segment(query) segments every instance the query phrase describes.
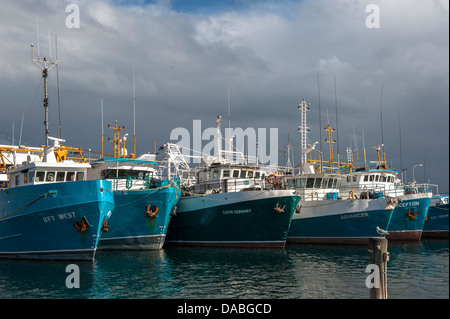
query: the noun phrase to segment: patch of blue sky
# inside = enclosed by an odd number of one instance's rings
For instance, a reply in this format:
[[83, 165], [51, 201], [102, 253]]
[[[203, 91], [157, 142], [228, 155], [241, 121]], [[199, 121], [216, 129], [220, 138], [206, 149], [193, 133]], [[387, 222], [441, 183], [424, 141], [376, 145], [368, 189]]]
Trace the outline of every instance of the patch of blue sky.
[[212, 14], [224, 12], [237, 11], [241, 12], [255, 10], [256, 8], [270, 11], [282, 8], [286, 6], [286, 4], [300, 2], [292, 0], [114, 0], [115, 3], [125, 6], [135, 6], [158, 5], [166, 6], [172, 10], [185, 13]]

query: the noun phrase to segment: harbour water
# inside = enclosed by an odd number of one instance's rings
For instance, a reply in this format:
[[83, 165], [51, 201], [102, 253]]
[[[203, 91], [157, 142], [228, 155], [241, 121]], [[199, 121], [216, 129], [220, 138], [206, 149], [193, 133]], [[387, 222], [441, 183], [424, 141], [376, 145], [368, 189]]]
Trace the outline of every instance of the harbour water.
[[[325, 246], [289, 245], [282, 249], [238, 249], [181, 247], [166, 247], [158, 251], [98, 251], [94, 260], [74, 263], [79, 267], [79, 288], [67, 288], [66, 282], [72, 273], [65, 268], [71, 263], [62, 261], [28, 261], [0, 260], [0, 295], [2, 299], [43, 298], [82, 299], [86, 298], [93, 299], [127, 298], [140, 299], [250, 299], [369, 299], [369, 290], [365, 284], [367, 274], [365, 270], [369, 262], [368, 246]], [[449, 241], [445, 240], [422, 240], [419, 244], [390, 242], [388, 248], [390, 259], [388, 263], [388, 299], [449, 299]]]

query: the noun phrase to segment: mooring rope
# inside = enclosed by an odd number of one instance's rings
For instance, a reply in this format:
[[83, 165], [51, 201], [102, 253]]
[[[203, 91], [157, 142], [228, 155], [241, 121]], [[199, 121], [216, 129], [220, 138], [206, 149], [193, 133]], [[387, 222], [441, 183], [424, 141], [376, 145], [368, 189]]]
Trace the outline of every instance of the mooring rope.
[[47, 196], [48, 195], [56, 194], [56, 191], [52, 191], [54, 192], [49, 192], [41, 195], [36, 198], [28, 203], [15, 210], [10, 213], [9, 213], [2, 217], [0, 217], [0, 221], [9, 216], [26, 207], [30, 205], [40, 199]]

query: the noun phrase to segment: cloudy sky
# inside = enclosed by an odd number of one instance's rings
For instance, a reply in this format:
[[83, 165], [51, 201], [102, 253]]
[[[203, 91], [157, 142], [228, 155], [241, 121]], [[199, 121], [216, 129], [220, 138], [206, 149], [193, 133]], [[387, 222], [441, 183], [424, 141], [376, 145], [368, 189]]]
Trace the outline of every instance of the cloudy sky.
[[[376, 160], [376, 152], [371, 148], [384, 142], [388, 163], [396, 170], [407, 169], [408, 182], [412, 180], [413, 165], [421, 163], [425, 166], [415, 168], [416, 182], [428, 180], [439, 185], [441, 192], [448, 191], [449, 163], [449, 8], [448, 0], [301, 0], [210, 0], [135, 1], [111, 0], [19, 0], [0, 0], [0, 23], [0, 143], [11, 143], [13, 137], [18, 144], [23, 116], [21, 143], [32, 146], [44, 144], [41, 71], [31, 61], [30, 43], [34, 43], [37, 56], [37, 25], [39, 32], [40, 57], [49, 57], [48, 33], [51, 40], [52, 58], [55, 58], [55, 34], [57, 38], [62, 135], [67, 144], [101, 151], [101, 98], [104, 104], [104, 126], [118, 121], [133, 136], [133, 64], [135, 69], [137, 154], [144, 153], [168, 141], [173, 129], [180, 127], [192, 132], [193, 119], [201, 120], [202, 129], [215, 126], [216, 115], [223, 115], [224, 127], [228, 125], [228, 89], [230, 93], [231, 127], [278, 129], [279, 162], [283, 164], [283, 150], [289, 139], [294, 148], [293, 160], [296, 165], [300, 159], [298, 126], [301, 117], [296, 105], [303, 99], [312, 104], [307, 119], [311, 130], [309, 142], [319, 141], [320, 131], [328, 122], [338, 130], [340, 156], [346, 158], [345, 148], [357, 146], [361, 158], [364, 142], [369, 160]], [[49, 75], [50, 115], [50, 136], [57, 136], [58, 118], [56, 68]], [[69, 4], [78, 5], [80, 28], [67, 28], [66, 21], [73, 11], [65, 12]], [[370, 3], [379, 7], [379, 28], [367, 28], [366, 21], [373, 11], [365, 12]], [[328, 159], [328, 145], [322, 142], [323, 155]], [[113, 132], [104, 128], [105, 141]], [[112, 144], [105, 142], [105, 150], [109, 150]], [[320, 90], [320, 120], [319, 124], [319, 86]], [[336, 122], [336, 100], [339, 118]]]

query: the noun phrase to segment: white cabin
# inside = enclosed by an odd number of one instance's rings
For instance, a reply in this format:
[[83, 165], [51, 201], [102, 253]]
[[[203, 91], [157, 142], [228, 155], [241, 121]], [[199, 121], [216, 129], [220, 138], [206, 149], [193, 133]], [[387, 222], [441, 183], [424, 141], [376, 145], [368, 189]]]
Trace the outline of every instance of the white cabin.
[[400, 185], [400, 181], [397, 177], [397, 172], [392, 170], [380, 169], [371, 169], [369, 170], [363, 170], [345, 174], [342, 175], [341, 185], [340, 190], [342, 195], [346, 194], [350, 197], [354, 196], [358, 198], [376, 198], [384, 196], [401, 196], [405, 194], [405, 190], [404, 186]]
[[147, 157], [139, 157], [138, 159], [118, 158], [105, 158], [91, 163], [92, 168], [88, 170], [88, 180], [103, 179], [111, 181], [114, 190], [139, 189], [145, 189], [153, 186], [151, 185], [156, 183], [156, 179], [160, 179], [161, 177], [157, 169], [157, 163], [146, 159], [150, 159], [154, 160], [154, 155]]
[[55, 162], [51, 163], [43, 162], [30, 162], [20, 166], [8, 172], [9, 178], [9, 188], [29, 185], [33, 185], [49, 183], [77, 181], [86, 180], [86, 173], [90, 165], [86, 163], [64, 162]]
[[58, 162], [53, 151], [59, 147], [59, 142], [64, 141], [65, 140], [50, 137], [48, 138], [54, 141], [54, 145], [52, 146], [41, 149], [43, 154], [38, 157], [33, 159], [30, 154], [27, 155], [27, 159], [19, 164], [16, 159], [15, 165], [10, 167], [6, 173], [9, 177], [9, 188], [30, 185], [35, 185], [49, 183], [79, 181], [86, 180], [87, 176], [87, 170], [90, 166], [90, 164], [84, 163], [78, 163], [68, 160]]
[[195, 176], [195, 183], [191, 190], [195, 193], [201, 194], [225, 192], [232, 192], [245, 191], [259, 189], [263, 189], [266, 187], [266, 183], [265, 179], [267, 172], [258, 167], [246, 165], [214, 163], [206, 167], [200, 167], [192, 170], [189, 172]]
[[286, 175], [281, 178], [287, 185], [288, 188], [296, 190], [298, 194], [300, 194], [302, 200], [316, 200], [331, 199], [335, 200], [339, 198], [340, 175], [327, 173], [313, 173], [309, 174], [291, 175]]

